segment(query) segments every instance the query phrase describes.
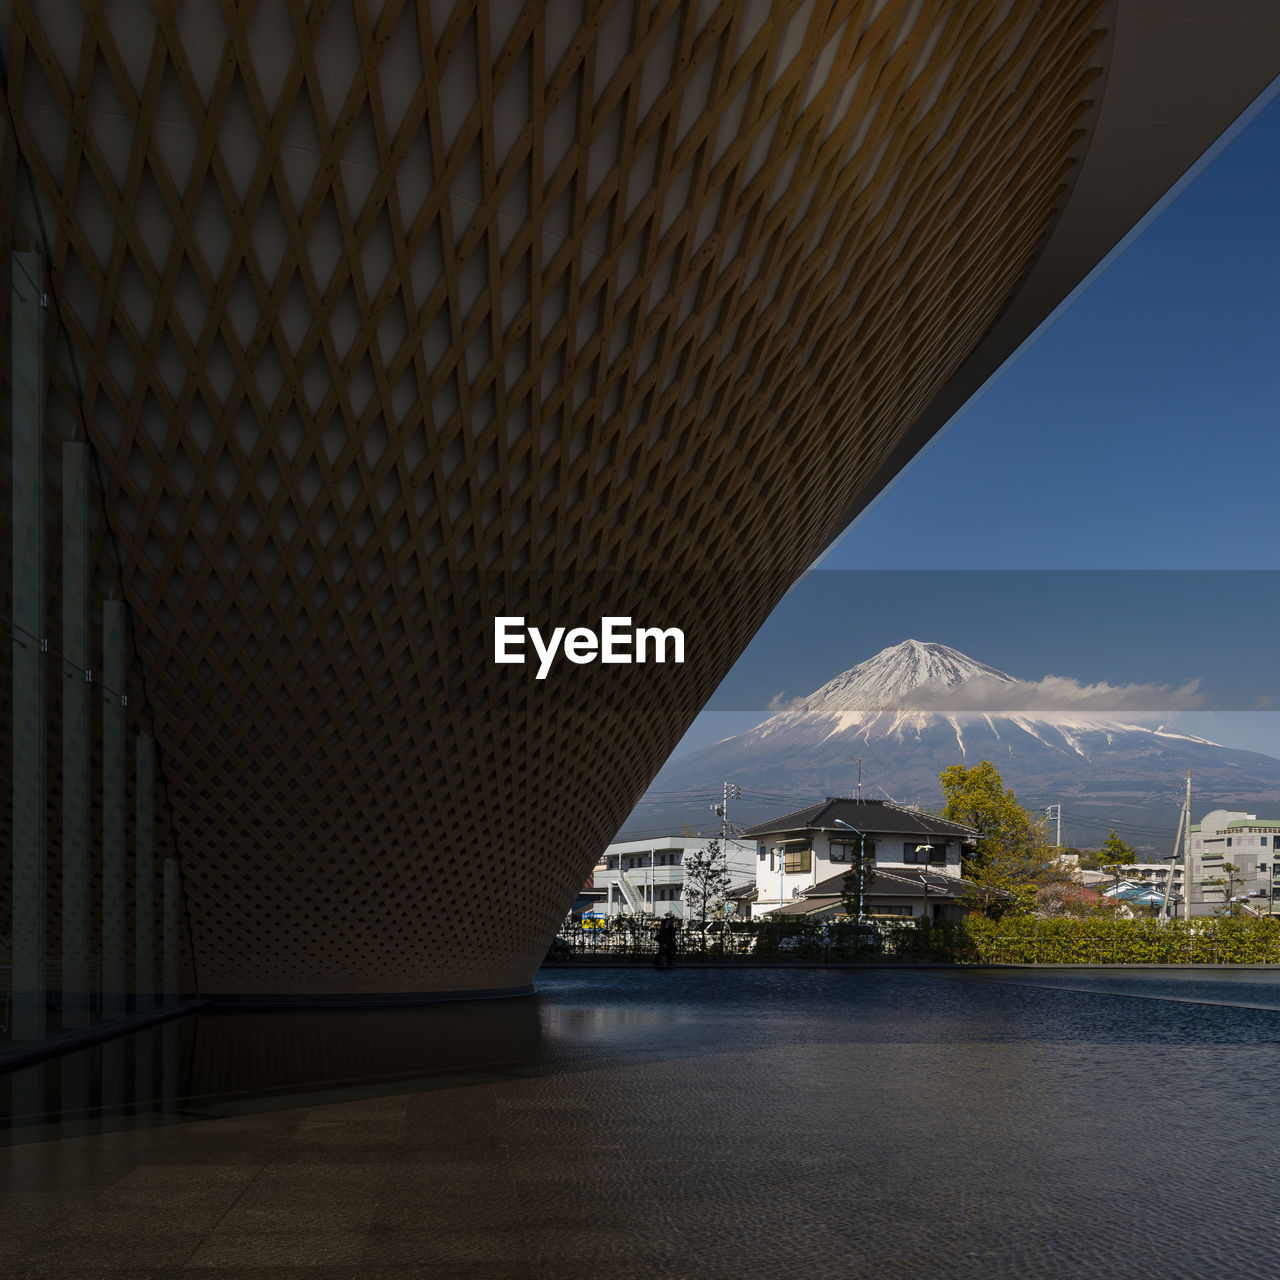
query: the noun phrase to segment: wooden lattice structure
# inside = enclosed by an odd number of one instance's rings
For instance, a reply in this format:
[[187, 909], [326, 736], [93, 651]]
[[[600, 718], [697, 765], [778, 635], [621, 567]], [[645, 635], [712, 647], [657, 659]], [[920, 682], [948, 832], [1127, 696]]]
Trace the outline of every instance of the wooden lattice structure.
[[[1101, 0], [836, 0], [823, 4], [615, 0], [520, 4], [342, 0], [59, 6], [12, 0], [6, 89], [19, 147], [46, 210], [51, 290], [80, 362], [74, 393], [101, 464], [184, 873], [197, 978], [204, 992], [372, 992], [519, 987], [530, 975], [591, 864], [740, 650], [1016, 293], [1058, 215], [1088, 139], [1111, 9]], [[557, 667], [546, 681], [491, 660], [493, 615], [522, 614], [542, 626], [594, 623], [608, 610], [687, 630], [684, 667]]]

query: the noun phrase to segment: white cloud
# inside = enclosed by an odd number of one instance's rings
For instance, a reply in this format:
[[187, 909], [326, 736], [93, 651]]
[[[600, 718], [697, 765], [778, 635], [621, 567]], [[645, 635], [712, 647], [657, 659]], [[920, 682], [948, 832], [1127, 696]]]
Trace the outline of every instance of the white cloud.
[[783, 713], [803, 704], [805, 699], [801, 697], [786, 698], [784, 691], [779, 691], [768, 702], [767, 709], [771, 715]]
[[926, 683], [905, 693], [899, 705], [928, 711], [981, 714], [1108, 713], [1112, 712], [1155, 713], [1202, 709], [1205, 704], [1197, 679], [1180, 686], [1146, 683], [1115, 686], [1107, 683], [1083, 684], [1070, 678], [1050, 676], [1038, 681], [1011, 681], [979, 677], [950, 688]]

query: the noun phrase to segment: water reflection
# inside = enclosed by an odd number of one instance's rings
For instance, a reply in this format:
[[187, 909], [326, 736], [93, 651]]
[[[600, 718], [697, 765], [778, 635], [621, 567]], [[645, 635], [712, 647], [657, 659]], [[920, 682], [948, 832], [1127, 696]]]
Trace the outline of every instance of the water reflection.
[[908, 1116], [945, 1106], [957, 1070], [980, 1072], [998, 1096], [1014, 1095], [1049, 1046], [1182, 1045], [1274, 1045], [1280, 1036], [1280, 974], [1197, 975], [1109, 970], [1068, 973], [1041, 971], [685, 971], [659, 974], [638, 970], [553, 971], [543, 974], [538, 995], [505, 1000], [377, 1010], [200, 1013], [0, 1076], [0, 1133], [15, 1141], [283, 1108], [320, 1102], [614, 1066], [781, 1050], [786, 1055], [778, 1077], [802, 1099], [816, 1087], [832, 1063], [863, 1064], [874, 1046], [908, 1046], [918, 1060], [938, 1054], [949, 1068], [916, 1084], [911, 1099], [896, 1099], [892, 1080], [882, 1086], [884, 1098]]
[[[1223, 1109], [1223, 1081], [1265, 1080], [1274, 1062], [1280, 1015], [1247, 982], [1096, 971], [1075, 975], [1107, 990], [1078, 990], [1052, 972], [872, 971], [643, 971], [547, 972], [537, 997], [415, 1010], [199, 1015], [0, 1079], [14, 1113], [5, 1192], [36, 1225], [30, 1258], [59, 1260], [30, 1274], [97, 1274], [103, 1240], [143, 1249], [157, 1221], [173, 1234], [170, 1269], [222, 1267], [234, 1251], [257, 1267], [269, 1246], [328, 1263], [347, 1232], [361, 1259], [342, 1274], [566, 1275], [586, 1257], [606, 1257], [617, 1275], [946, 1277], [981, 1280], [1034, 1276], [1142, 1277], [1280, 1275], [1280, 1245], [1265, 1234], [1211, 1231], [1206, 1188], [1228, 1187], [1241, 1204], [1273, 1203], [1279, 1126], [1262, 1107], [1237, 1124]], [[1157, 1206], [1170, 1231], [1137, 1231], [1132, 1206]], [[511, 1267], [491, 1267], [495, 1239], [511, 1249]]]
[[356, 1093], [467, 1074], [532, 1068], [539, 1058], [540, 1024], [535, 997], [410, 1009], [252, 1013], [201, 1013], [0, 1075], [0, 1112], [13, 1138], [61, 1136], [134, 1123], [224, 1115], [260, 1104], [283, 1105], [337, 1092]]

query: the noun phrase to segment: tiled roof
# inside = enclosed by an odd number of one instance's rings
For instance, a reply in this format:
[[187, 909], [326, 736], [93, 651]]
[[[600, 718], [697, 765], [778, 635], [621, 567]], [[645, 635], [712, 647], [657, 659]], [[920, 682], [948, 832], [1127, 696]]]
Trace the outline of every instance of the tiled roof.
[[[959, 899], [977, 887], [959, 878], [938, 873], [921, 871], [891, 872], [877, 869], [873, 883], [864, 893], [865, 900], [910, 897], [924, 898], [923, 879], [927, 876], [930, 900]], [[789, 915], [803, 916], [830, 909], [833, 903], [841, 898], [843, 874], [821, 881], [804, 892], [804, 896], [766, 913], [768, 916]]]
[[829, 898], [815, 899], [808, 897], [791, 900], [781, 907], [772, 910], [765, 913], [768, 917], [790, 915], [806, 915], [830, 909], [833, 900]]
[[[930, 898], [958, 898], [975, 888], [971, 883], [957, 877], [919, 870], [892, 871], [876, 868], [873, 881], [863, 894], [867, 898], [882, 897], [923, 896], [923, 883], [926, 877]], [[807, 899], [841, 897], [843, 889], [844, 872], [816, 884], [807, 890], [805, 895]]]
[[847, 831], [836, 819], [870, 836], [896, 834], [942, 836], [962, 839], [977, 837], [979, 833], [970, 827], [883, 800], [828, 797], [823, 801], [749, 828], [743, 833], [748, 837], [758, 837], [790, 831], [819, 830]]

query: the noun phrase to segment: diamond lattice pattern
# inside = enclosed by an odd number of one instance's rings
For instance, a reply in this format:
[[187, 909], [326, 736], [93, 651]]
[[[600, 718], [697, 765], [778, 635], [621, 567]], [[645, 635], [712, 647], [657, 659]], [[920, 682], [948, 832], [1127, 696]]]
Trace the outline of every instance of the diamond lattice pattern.
[[[1069, 182], [1093, 81], [1101, 4], [980, 0], [471, 3], [339, 0], [76, 5], [13, 2], [8, 95], [54, 231], [53, 289], [82, 359], [84, 414], [104, 468], [183, 857], [198, 978], [206, 992], [402, 991], [523, 984], [594, 858], [773, 604], [833, 535], [840, 514], [997, 316], [1029, 265]], [[685, 667], [559, 667], [547, 681], [490, 661], [492, 615], [522, 612], [541, 625], [595, 623], [605, 602], [644, 621], [691, 628]]]

